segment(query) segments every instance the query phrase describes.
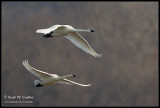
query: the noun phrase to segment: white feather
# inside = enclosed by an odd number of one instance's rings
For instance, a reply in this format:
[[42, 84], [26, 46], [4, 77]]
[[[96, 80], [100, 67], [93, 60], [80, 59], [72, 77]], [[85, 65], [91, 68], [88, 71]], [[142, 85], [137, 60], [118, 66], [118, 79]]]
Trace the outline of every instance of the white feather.
[[23, 61], [22, 63], [27, 70], [36, 76], [40, 78], [46, 78], [51, 76], [49, 73], [38, 70], [30, 66], [27, 60]]
[[[74, 29], [72, 26], [68, 25], [57, 25], [59, 24], [55, 25], [51, 27], [44, 29], [39, 29], [35, 32], [38, 33], [48, 34], [51, 33], [51, 36], [56, 37], [61, 37], [65, 36], [68, 39], [75, 45], [79, 48], [86, 52], [95, 57], [101, 57], [102, 54], [98, 54], [93, 50], [85, 39], [76, 32], [93, 32], [93, 30], [87, 29], [88, 30], [78, 29]], [[52, 31], [53, 33], [50, 32]]]
[[82, 86], [90, 86], [92, 84], [86, 84], [88, 85], [78, 83], [64, 78], [62, 82], [62, 83], [73, 84], [74, 84]]
[[63, 76], [59, 76], [55, 74], [50, 74], [46, 72], [41, 71], [30, 66], [27, 60], [23, 61], [22, 63], [27, 70], [36, 76], [42, 79], [38, 80], [35, 80], [34, 84], [37, 86], [37, 85], [41, 85], [41, 86], [53, 84], [58, 83], [73, 84], [77, 84], [81, 86], [88, 86], [86, 85], [81, 84], [65, 79], [70, 77], [74, 77], [76, 76], [72, 74]]
[[39, 29], [35, 32], [37, 33], [41, 33], [45, 34], [50, 33], [50, 32], [55, 30], [56, 29], [62, 25], [54, 25], [50, 27], [45, 29]]
[[77, 33], [71, 33], [67, 36], [64, 36], [68, 39], [75, 45], [84, 51], [92, 55], [93, 56], [97, 57], [101, 57], [101, 55], [96, 53], [90, 46], [86, 40], [80, 35]]

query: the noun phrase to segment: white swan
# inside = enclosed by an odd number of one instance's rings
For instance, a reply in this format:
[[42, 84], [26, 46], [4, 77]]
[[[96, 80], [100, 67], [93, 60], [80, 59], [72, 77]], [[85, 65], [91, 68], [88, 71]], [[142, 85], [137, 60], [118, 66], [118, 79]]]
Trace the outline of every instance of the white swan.
[[49, 74], [49, 73], [38, 70], [30, 66], [27, 60], [23, 61], [22, 63], [27, 70], [36, 76], [42, 79], [38, 80], [34, 80], [36, 81], [34, 83], [36, 87], [41, 87], [47, 85], [49, 85], [57, 83], [73, 84], [76, 84], [82, 86], [90, 86], [91, 84], [86, 85], [78, 83], [75, 82], [67, 79], [65, 78], [69, 77], [67, 78], [72, 77], [76, 77], [75, 75], [71, 74], [63, 76], [59, 76], [55, 74]]
[[39, 29], [35, 32], [37, 33], [41, 33], [45, 34], [42, 36], [46, 38], [51, 37], [66, 37], [68, 39], [74, 44], [78, 47], [82, 49], [84, 51], [92, 55], [93, 56], [97, 57], [101, 57], [102, 54], [98, 54], [93, 50], [85, 39], [79, 34], [76, 32], [94, 32], [94, 31], [89, 29], [87, 30], [80, 29], [76, 29], [69, 25], [60, 25], [56, 24], [58, 25], [52, 25], [54, 26], [44, 29]]

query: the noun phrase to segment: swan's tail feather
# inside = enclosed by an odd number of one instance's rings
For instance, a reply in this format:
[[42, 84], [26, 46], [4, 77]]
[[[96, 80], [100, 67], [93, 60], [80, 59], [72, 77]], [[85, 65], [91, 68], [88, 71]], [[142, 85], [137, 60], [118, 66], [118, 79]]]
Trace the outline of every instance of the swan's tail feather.
[[45, 34], [50, 33], [52, 31], [49, 29], [38, 29], [37, 28], [36, 33], [40, 33]]
[[38, 33], [44, 33], [43, 30], [44, 29], [39, 29], [35, 32]]

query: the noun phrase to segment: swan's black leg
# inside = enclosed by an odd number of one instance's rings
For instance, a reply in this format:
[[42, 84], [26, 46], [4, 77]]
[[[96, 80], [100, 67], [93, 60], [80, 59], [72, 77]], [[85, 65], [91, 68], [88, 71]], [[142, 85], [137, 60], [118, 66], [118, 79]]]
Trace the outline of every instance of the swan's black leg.
[[49, 36], [43, 35], [43, 37], [47, 38], [52, 37], [54, 36]]

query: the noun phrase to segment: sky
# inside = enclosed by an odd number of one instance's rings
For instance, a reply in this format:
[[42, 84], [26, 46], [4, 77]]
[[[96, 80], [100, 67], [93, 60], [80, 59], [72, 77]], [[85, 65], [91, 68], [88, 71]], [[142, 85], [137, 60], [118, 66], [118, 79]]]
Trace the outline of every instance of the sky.
[[[1, 60], [1, 65], [2, 69], [1, 76], [1, 105], [4, 106], [82, 106], [158, 106], [159, 91], [158, 90], [159, 85], [158, 80], [158, 32], [158, 2], [57, 2], [3, 2], [1, 2], [1, 14], [2, 18], [1, 41], [2, 45]], [[80, 33], [88, 42], [93, 49], [99, 54], [103, 54], [101, 58], [96, 58], [86, 53], [78, 48], [65, 38], [63, 37], [44, 38], [41, 34], [36, 34], [36, 30], [50, 27], [55, 24], [70, 25], [75, 28], [86, 29], [92, 29], [96, 32], [90, 33]], [[34, 80], [39, 79], [26, 70], [21, 62], [26, 59], [32, 67], [53, 74], [57, 74], [61, 76], [68, 74], [74, 74], [78, 77], [70, 79], [77, 82], [87, 84], [93, 84], [89, 87], [82, 87], [75, 85], [56, 84], [39, 88], [34, 86]]]

